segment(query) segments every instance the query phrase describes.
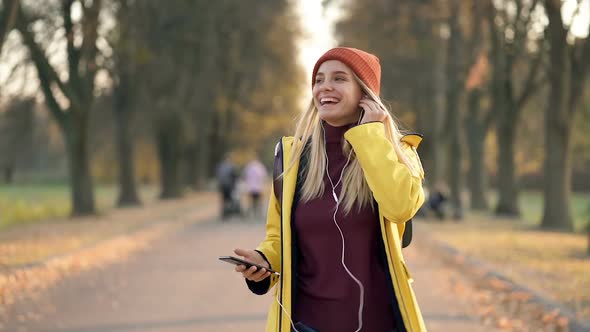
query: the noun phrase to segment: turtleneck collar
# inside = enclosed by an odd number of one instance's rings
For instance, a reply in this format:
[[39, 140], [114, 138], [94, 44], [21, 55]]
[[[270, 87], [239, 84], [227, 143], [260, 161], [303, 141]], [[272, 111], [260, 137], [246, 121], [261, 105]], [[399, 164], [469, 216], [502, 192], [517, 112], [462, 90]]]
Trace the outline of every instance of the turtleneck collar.
[[351, 128], [356, 124], [354, 123], [353, 123], [337, 127], [331, 125], [324, 121], [322, 121], [322, 125], [325, 132], [325, 134], [326, 140], [328, 144], [333, 143], [342, 143], [343, 139], [343, 137], [346, 131]]

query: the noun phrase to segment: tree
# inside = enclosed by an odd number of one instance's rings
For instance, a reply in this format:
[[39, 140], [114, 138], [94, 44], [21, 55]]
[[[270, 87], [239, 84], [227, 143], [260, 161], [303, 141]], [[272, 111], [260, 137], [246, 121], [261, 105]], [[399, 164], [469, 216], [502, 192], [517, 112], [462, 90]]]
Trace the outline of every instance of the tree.
[[481, 53], [476, 63], [470, 69], [466, 83], [467, 99], [467, 111], [464, 123], [467, 139], [467, 143], [469, 154], [469, 170], [467, 179], [470, 195], [470, 208], [474, 210], [486, 211], [488, 209], [487, 194], [488, 189], [487, 184], [487, 174], [484, 161], [485, 151], [485, 140], [494, 119], [494, 113], [489, 104], [489, 96], [486, 90], [488, 71], [489, 67], [487, 57], [485, 53]]
[[110, 74], [113, 79], [113, 110], [115, 118], [117, 156], [119, 172], [118, 182], [119, 186], [118, 206], [132, 206], [140, 204], [135, 183], [134, 153], [133, 142], [131, 135], [131, 124], [135, 107], [135, 98], [137, 94], [135, 90], [136, 85], [132, 84], [133, 78], [136, 73], [137, 62], [135, 58], [138, 52], [137, 45], [137, 37], [134, 33], [134, 21], [128, 0], [120, 0], [118, 3], [119, 7], [117, 13], [117, 33], [114, 42], [114, 55], [113, 59], [114, 67]]
[[570, 210], [571, 176], [571, 136], [574, 117], [579, 108], [579, 104], [590, 65], [590, 37], [580, 38], [573, 38], [573, 42], [568, 42], [570, 35], [570, 28], [563, 20], [561, 13], [562, 2], [558, 0], [544, 0], [545, 9], [548, 19], [547, 34], [549, 46], [549, 57], [551, 65], [548, 69], [549, 91], [545, 115], [545, 150], [544, 173], [544, 208], [541, 227], [551, 229], [573, 230], [573, 222]]
[[32, 152], [35, 100], [29, 96], [22, 98], [14, 98], [8, 104], [5, 111], [0, 114], [0, 170], [5, 183], [10, 183], [14, 180], [14, 176], [19, 164], [22, 164]]
[[[496, 7], [493, 0], [488, 0], [487, 5], [487, 22], [490, 30], [491, 46], [491, 72], [492, 108], [497, 112], [496, 121], [496, 134], [499, 153], [498, 158], [498, 202], [495, 208], [496, 215], [519, 216], [518, 197], [518, 182], [516, 178], [515, 155], [515, 148], [516, 132], [522, 111], [529, 98], [537, 91], [544, 79], [539, 75], [543, 57], [543, 39], [533, 34], [531, 27], [538, 0], [527, 1], [519, 0], [503, 3], [501, 7]], [[516, 70], [519, 62], [523, 62], [526, 69], [524, 73]], [[535, 42], [537, 37], [536, 45], [531, 48], [531, 42]]]
[[[269, 123], [291, 122], [291, 116], [280, 118], [279, 114], [293, 113], [298, 103], [300, 78], [298, 65], [294, 56], [297, 22], [290, 18], [291, 4], [287, 1], [239, 2], [223, 0], [215, 2], [203, 1], [172, 1], [163, 9], [159, 1], [134, 2], [134, 16], [137, 17], [141, 52], [146, 54], [147, 60], [143, 70], [138, 74], [140, 107], [150, 117], [161, 163], [162, 197], [176, 197], [184, 185], [202, 189], [212, 174], [213, 168], [225, 153], [233, 148], [248, 149], [260, 142], [276, 141], [276, 134], [267, 130]], [[244, 126], [245, 119], [256, 119], [259, 130], [252, 134]], [[271, 101], [277, 100], [276, 96], [284, 97], [284, 110], [273, 110]], [[264, 115], [270, 115], [279, 121], [268, 121]]]
[[[382, 62], [381, 95], [386, 102], [391, 101], [392, 110], [409, 132], [414, 128], [425, 136], [420, 151], [427, 174], [427, 181], [434, 185], [442, 172], [442, 146], [446, 137], [443, 127], [445, 109], [443, 105], [445, 89], [444, 64], [445, 59], [444, 52], [440, 52], [443, 44], [440, 31], [443, 24], [441, 9], [437, 1], [411, 1], [407, 0], [394, 2], [372, 0], [364, 1], [356, 0], [347, 2], [346, 13], [336, 24], [336, 33], [339, 44], [364, 49], [377, 55]], [[324, 1], [325, 5], [329, 5], [332, 1]]]
[[[48, 108], [58, 125], [66, 143], [69, 169], [72, 206], [72, 215], [86, 215], [95, 213], [93, 184], [90, 172], [87, 131], [88, 125], [88, 114], [94, 100], [95, 76], [98, 70], [96, 41], [98, 36], [97, 30], [99, 24], [98, 19], [102, 4], [101, 0], [87, 1], [65, 0], [61, 4], [61, 23], [66, 35], [67, 73], [67, 80], [60, 78], [59, 71], [50, 63], [44, 50], [37, 41], [34, 26], [35, 19], [24, 10], [20, 10], [16, 26], [22, 36], [24, 43], [28, 48], [31, 59], [35, 65], [43, 94]], [[75, 22], [72, 18], [72, 8], [77, 1], [82, 10], [82, 18]]]
[[447, 78], [446, 109], [446, 123], [445, 128], [448, 134], [448, 148], [449, 154], [448, 165], [450, 192], [450, 201], [454, 219], [462, 219], [462, 201], [461, 194], [462, 190], [461, 171], [462, 167], [461, 130], [461, 108], [460, 104], [464, 86], [466, 63], [464, 51], [465, 43], [465, 38], [459, 21], [460, 15], [455, 14], [461, 12], [461, 0], [451, 0], [450, 4], [448, 20], [449, 34], [447, 49], [447, 59], [446, 74]]

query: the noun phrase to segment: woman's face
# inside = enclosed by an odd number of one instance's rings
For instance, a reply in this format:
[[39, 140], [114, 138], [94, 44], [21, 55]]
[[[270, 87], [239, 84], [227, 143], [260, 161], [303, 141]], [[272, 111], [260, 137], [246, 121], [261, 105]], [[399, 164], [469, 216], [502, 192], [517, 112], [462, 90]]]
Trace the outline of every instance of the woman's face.
[[356, 81], [350, 68], [343, 63], [337, 60], [329, 60], [322, 63], [319, 68], [315, 79], [315, 84], [312, 91], [314, 103], [319, 112], [319, 117], [332, 126], [341, 126], [356, 122], [359, 118], [359, 102], [363, 94], [360, 86]]

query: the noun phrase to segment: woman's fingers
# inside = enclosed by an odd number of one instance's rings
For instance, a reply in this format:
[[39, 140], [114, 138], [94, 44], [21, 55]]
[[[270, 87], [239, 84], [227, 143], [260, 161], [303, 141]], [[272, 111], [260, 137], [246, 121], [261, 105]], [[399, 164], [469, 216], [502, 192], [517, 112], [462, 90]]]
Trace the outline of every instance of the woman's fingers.
[[245, 258], [251, 258], [253, 250], [249, 250], [237, 248], [235, 250], [234, 248], [234, 253]]
[[[268, 272], [265, 268], [259, 269], [255, 266], [248, 268], [244, 265], [238, 265], [234, 268], [236, 272], [242, 273], [243, 277], [249, 280], [256, 281], [254, 282], [260, 281], [270, 276], [270, 272]], [[240, 249], [238, 248], [233, 251], [238, 255], [243, 257], [248, 261], [265, 266], [268, 266], [268, 264], [257, 251], [252, 250]]]
[[383, 113], [384, 111], [377, 103], [371, 100], [365, 99], [361, 99], [360, 103], [359, 103], [365, 110], [365, 111], [377, 113]]
[[242, 265], [238, 265], [235, 269], [236, 272], [241, 272], [244, 278], [257, 282], [262, 280], [270, 276], [270, 272], [266, 271], [264, 268], [259, 270], [256, 266], [253, 266], [247, 269], [246, 266]]
[[385, 110], [380, 107], [378, 103], [368, 99], [361, 99], [358, 105], [366, 111], [360, 123], [364, 123], [376, 121], [381, 121], [385, 120], [386, 116]]
[[[262, 280], [262, 278], [266, 273], [266, 269], [262, 269], [258, 270], [254, 270], [254, 271], [250, 277], [251, 280], [258, 281]], [[254, 268], [256, 268], [255, 265]]]
[[269, 275], [269, 274], [266, 269], [263, 268], [255, 272], [251, 275], [250, 279], [257, 282], [262, 280]]

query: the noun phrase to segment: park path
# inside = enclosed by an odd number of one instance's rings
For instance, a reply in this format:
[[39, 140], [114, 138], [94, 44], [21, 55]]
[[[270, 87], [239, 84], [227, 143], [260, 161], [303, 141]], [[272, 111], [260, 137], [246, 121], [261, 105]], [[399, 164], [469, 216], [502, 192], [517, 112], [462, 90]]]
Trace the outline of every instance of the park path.
[[[183, 217], [186, 226], [153, 242], [148, 249], [137, 253], [124, 262], [85, 272], [61, 281], [34, 299], [19, 302], [12, 306], [6, 322], [1, 322], [0, 331], [23, 332], [189, 332], [259, 332], [264, 330], [267, 309], [272, 298], [268, 296], [256, 296], [248, 292], [242, 278], [233, 271], [233, 267], [217, 260], [217, 256], [231, 254], [234, 247], [255, 247], [264, 235], [264, 224], [260, 221], [236, 219], [221, 224], [213, 215], [204, 216], [188, 211]], [[483, 326], [476, 312], [477, 306], [462, 295], [467, 284], [457, 272], [442, 264], [435, 254], [425, 248], [418, 235], [410, 248], [404, 250], [414, 281], [414, 285], [429, 331], [483, 331], [494, 331], [489, 327]], [[457, 293], [457, 285], [463, 285], [462, 292]]]

